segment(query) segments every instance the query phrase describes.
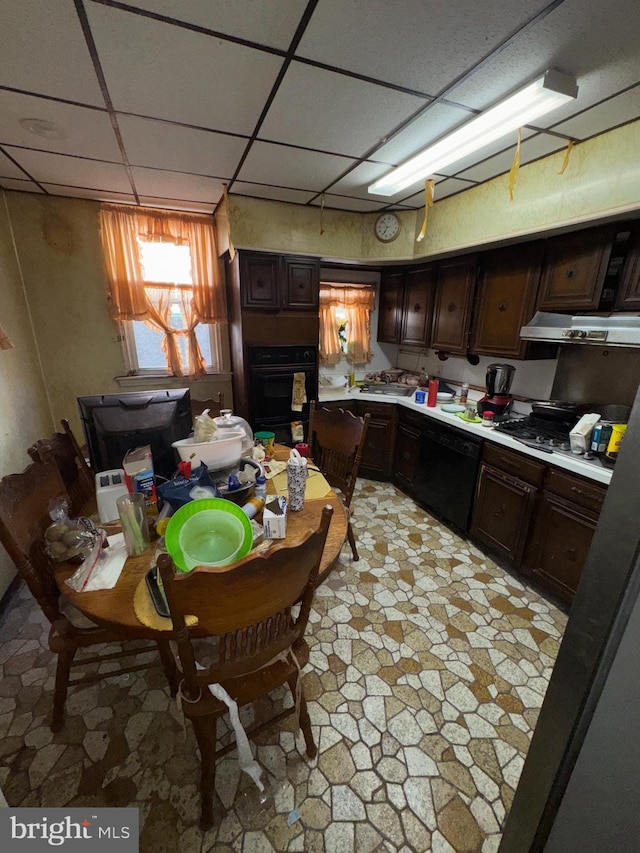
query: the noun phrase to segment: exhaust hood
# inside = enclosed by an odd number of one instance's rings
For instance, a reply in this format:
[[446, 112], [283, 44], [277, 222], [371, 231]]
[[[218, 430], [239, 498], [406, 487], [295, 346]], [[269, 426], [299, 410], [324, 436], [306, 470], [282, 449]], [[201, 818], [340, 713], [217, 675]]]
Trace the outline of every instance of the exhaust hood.
[[541, 312], [537, 312], [529, 323], [520, 328], [520, 337], [527, 340], [544, 342], [600, 345], [612, 347], [633, 347], [640, 348], [640, 313], [616, 313], [586, 316]]

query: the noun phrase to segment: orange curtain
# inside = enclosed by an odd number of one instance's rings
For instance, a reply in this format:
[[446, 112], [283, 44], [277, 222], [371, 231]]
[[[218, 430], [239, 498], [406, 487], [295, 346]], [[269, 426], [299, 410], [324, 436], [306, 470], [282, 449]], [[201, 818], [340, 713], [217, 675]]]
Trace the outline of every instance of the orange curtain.
[[[198, 376], [204, 374], [204, 362], [195, 333], [197, 322], [213, 324], [226, 321], [226, 306], [223, 283], [220, 279], [214, 227], [212, 217], [138, 208], [128, 208], [106, 205], [100, 211], [101, 236], [105, 257], [113, 318], [120, 321], [143, 320], [153, 328], [162, 330], [166, 336], [163, 345], [169, 371], [176, 376], [183, 376], [180, 351], [175, 335], [186, 335], [189, 367], [189, 375]], [[170, 327], [170, 299], [158, 289], [144, 281], [138, 239], [190, 246], [193, 285], [188, 299], [182, 299], [187, 321], [187, 330], [175, 330]]]
[[335, 301], [335, 289], [321, 285], [319, 297], [319, 337], [320, 361], [327, 364], [337, 364], [342, 356], [338, 332], [338, 324], [336, 314], [336, 309], [339, 303]]

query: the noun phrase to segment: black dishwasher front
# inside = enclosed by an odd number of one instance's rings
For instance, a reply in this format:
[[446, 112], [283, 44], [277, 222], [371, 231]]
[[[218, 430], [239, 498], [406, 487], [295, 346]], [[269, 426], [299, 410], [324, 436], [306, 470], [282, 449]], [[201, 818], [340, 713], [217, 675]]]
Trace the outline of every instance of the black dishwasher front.
[[417, 499], [444, 520], [466, 533], [469, 526], [481, 455], [482, 440], [465, 432], [448, 427], [433, 421], [422, 424], [419, 456], [414, 489]]

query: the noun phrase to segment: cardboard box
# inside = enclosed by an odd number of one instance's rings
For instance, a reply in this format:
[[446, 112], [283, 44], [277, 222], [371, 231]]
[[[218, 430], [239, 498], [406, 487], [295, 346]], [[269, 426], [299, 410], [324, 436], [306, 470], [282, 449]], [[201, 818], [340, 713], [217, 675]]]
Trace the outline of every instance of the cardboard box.
[[273, 498], [269, 499], [263, 510], [263, 523], [265, 539], [281, 539], [286, 537], [286, 518], [287, 504], [284, 496], [278, 496]]

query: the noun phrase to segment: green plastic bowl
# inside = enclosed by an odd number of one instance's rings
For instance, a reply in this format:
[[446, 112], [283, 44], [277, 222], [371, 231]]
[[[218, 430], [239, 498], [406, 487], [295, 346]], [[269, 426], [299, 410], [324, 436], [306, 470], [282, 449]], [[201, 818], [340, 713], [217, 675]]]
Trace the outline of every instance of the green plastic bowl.
[[198, 565], [211, 566], [224, 566], [236, 561], [247, 555], [251, 549], [253, 538], [252, 528], [249, 519], [239, 506], [229, 501], [219, 498], [206, 498], [192, 501], [182, 507], [170, 518], [165, 534], [165, 545], [177, 568], [184, 573]]

